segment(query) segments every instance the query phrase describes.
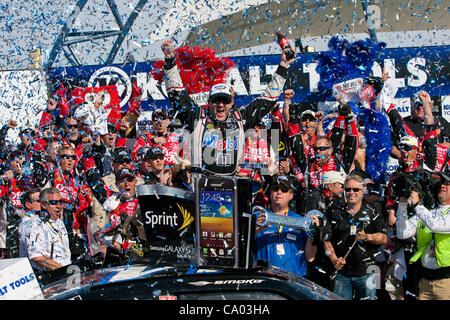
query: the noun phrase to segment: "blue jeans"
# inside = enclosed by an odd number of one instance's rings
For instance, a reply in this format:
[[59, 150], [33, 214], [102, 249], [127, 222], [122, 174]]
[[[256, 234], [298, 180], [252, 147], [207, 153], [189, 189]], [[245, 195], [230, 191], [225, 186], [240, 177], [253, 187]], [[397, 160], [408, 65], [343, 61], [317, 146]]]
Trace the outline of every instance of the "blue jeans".
[[376, 294], [376, 288], [373, 284], [373, 280], [374, 274], [370, 273], [362, 276], [354, 276], [354, 277], [342, 275], [343, 274], [338, 273], [334, 281], [333, 288], [333, 292], [340, 296], [346, 300], [353, 300], [353, 293], [355, 293], [355, 300], [375, 300]]

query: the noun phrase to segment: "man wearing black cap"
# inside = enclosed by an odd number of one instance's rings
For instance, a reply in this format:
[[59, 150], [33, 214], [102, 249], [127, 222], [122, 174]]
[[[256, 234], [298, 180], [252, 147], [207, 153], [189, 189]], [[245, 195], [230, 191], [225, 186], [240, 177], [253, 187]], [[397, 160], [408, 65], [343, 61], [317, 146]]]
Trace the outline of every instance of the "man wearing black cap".
[[[306, 275], [306, 263], [313, 261], [318, 246], [312, 244], [312, 239], [308, 237], [304, 230], [274, 225], [267, 225], [263, 227], [257, 227], [256, 231], [257, 233], [255, 241], [255, 259], [260, 260], [268, 260], [272, 265], [286, 270], [301, 276]], [[275, 214], [292, 217], [297, 217], [301, 217], [289, 209], [289, 203], [292, 199], [294, 195], [291, 177], [287, 176], [275, 176], [270, 186], [270, 210]], [[263, 212], [260, 212], [258, 218], [261, 222]], [[314, 219], [316, 226], [319, 222], [316, 216]]]
[[[133, 163], [131, 158], [130, 153], [125, 147], [118, 147], [113, 149], [112, 154], [112, 163], [111, 165], [112, 171], [109, 172], [109, 174], [104, 175], [103, 171], [102, 164], [96, 161], [97, 168], [98, 168], [101, 176], [107, 186], [110, 190], [115, 192], [118, 191], [116, 183], [116, 173], [125, 168], [132, 170], [133, 166]], [[138, 184], [142, 184], [142, 179], [138, 179]]]
[[164, 153], [162, 149], [158, 147], [154, 147], [147, 150], [143, 160], [140, 163], [138, 174], [145, 184], [161, 183], [167, 185], [171, 185], [171, 170], [165, 167], [165, 157]]
[[183, 84], [175, 62], [174, 47], [172, 41], [168, 40], [163, 43], [162, 47], [165, 57], [164, 67], [166, 86], [171, 103], [175, 110], [179, 111], [178, 118], [192, 137], [191, 163], [193, 167], [201, 169], [203, 173], [229, 176], [234, 174], [242, 160], [245, 140], [245, 131], [255, 127], [265, 115], [272, 111], [278, 98], [281, 94], [286, 80], [289, 66], [293, 59], [287, 61], [285, 52], [283, 51], [280, 64], [272, 79], [260, 97], [254, 100], [244, 108], [238, 108], [234, 106], [234, 91], [229, 83], [213, 81], [210, 91], [207, 108], [200, 107], [190, 98]]
[[[422, 200], [416, 191], [412, 191], [408, 200], [406, 197], [401, 198], [398, 206], [396, 228], [397, 226], [397, 236], [402, 239], [407, 239], [416, 235], [418, 251], [411, 258], [409, 262], [421, 261], [419, 289], [418, 300], [450, 300], [450, 214], [450, 175], [447, 173], [440, 173], [441, 183], [438, 194], [439, 204], [434, 208], [429, 210], [422, 204]], [[414, 214], [410, 217], [407, 212], [408, 202], [413, 206]]]

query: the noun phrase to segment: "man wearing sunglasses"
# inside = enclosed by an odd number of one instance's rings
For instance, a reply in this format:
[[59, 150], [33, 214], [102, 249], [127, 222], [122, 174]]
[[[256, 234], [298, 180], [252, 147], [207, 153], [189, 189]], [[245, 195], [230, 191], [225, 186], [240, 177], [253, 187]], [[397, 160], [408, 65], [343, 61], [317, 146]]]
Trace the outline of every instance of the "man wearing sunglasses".
[[346, 177], [344, 185], [345, 195], [345, 203], [339, 208], [334, 210], [332, 216], [328, 217], [331, 224], [331, 236], [330, 241], [324, 241], [324, 250], [335, 270], [336, 275], [333, 285], [333, 291], [347, 300], [358, 299], [375, 299], [376, 289], [373, 280], [373, 274], [368, 271], [369, 266], [374, 264], [379, 245], [386, 244], [387, 239], [383, 216], [378, 207], [364, 201], [365, 185], [363, 178], [356, 174], [351, 174]]
[[172, 185], [172, 170], [165, 165], [165, 155], [162, 149], [158, 147], [154, 147], [147, 150], [146, 154], [140, 164], [138, 172], [139, 176], [143, 180], [145, 184], [149, 184], [160, 183], [166, 185]]
[[405, 124], [413, 133], [418, 139], [420, 141], [428, 136], [433, 135], [437, 135], [436, 129], [438, 129], [437, 120], [432, 112], [432, 101], [429, 95], [426, 91], [421, 90], [414, 95], [411, 102], [411, 115], [407, 116], [403, 118]]
[[146, 156], [147, 149], [157, 147], [163, 150], [165, 157], [165, 164], [171, 167], [179, 163], [179, 158], [183, 158], [183, 151], [181, 148], [183, 138], [178, 132], [169, 130], [170, 117], [168, 113], [160, 108], [152, 112], [152, 125], [153, 129], [151, 132], [147, 132], [137, 138], [132, 150], [132, 157], [134, 161], [139, 162]]
[[[124, 222], [128, 219], [140, 219], [135, 214], [139, 204], [136, 194], [136, 189], [137, 181], [135, 173], [131, 170], [126, 168], [123, 168], [116, 173], [116, 181], [119, 192], [115, 193], [103, 204], [109, 213], [109, 222], [106, 226], [95, 233], [94, 237], [97, 242], [108, 243], [110, 248], [114, 250], [110, 255], [120, 259], [125, 250], [127, 250], [129, 245], [134, 244], [132, 238], [140, 236], [141, 241], [145, 239], [140, 229], [138, 234], [133, 233], [127, 237], [122, 236], [129, 233], [128, 230], [123, 230]], [[111, 259], [107, 257], [106, 259]]]
[[342, 170], [347, 174], [349, 173], [354, 161], [359, 142], [358, 137], [356, 117], [351, 113], [346, 113], [344, 109], [340, 108], [339, 114], [335, 121], [333, 128], [327, 135], [317, 135], [310, 149], [300, 133], [291, 132], [289, 140], [291, 147], [294, 160], [296, 165], [305, 177], [306, 192], [306, 196], [300, 204], [298, 211], [305, 212], [315, 209], [319, 209], [323, 173], [329, 171], [338, 171]]
[[[255, 248], [255, 259], [268, 260], [271, 265], [278, 267], [296, 274], [302, 277], [306, 275], [306, 264], [313, 261], [318, 246], [312, 244], [313, 240], [309, 238], [304, 230], [275, 225], [267, 225], [263, 227], [257, 227], [256, 231]], [[269, 196], [270, 200], [270, 207], [268, 208], [272, 213], [292, 217], [301, 217], [289, 209], [289, 203], [292, 199], [294, 195], [291, 177], [287, 176], [275, 176], [270, 186]], [[314, 216], [314, 223], [317, 227], [319, 223], [318, 217]], [[260, 212], [257, 219], [262, 219], [263, 212]]]
[[283, 50], [280, 63], [276, 71], [272, 76], [272, 80], [267, 86], [261, 95], [244, 108], [237, 108], [234, 104], [235, 93], [230, 84], [223, 77], [216, 77], [211, 84], [207, 108], [198, 105], [190, 98], [183, 83], [175, 61], [175, 50], [172, 40], [163, 42], [162, 48], [165, 58], [164, 70], [166, 86], [172, 106], [178, 113], [177, 117], [181, 123], [192, 136], [191, 162], [193, 167], [198, 168], [205, 174], [233, 175], [238, 168], [243, 156], [245, 140], [245, 132], [249, 129], [254, 128], [266, 114], [270, 113], [275, 106], [278, 98], [281, 94], [287, 77], [288, 68], [294, 59], [288, 60]]
[[[89, 200], [85, 188], [84, 178], [79, 174], [75, 168], [79, 160], [76, 154], [76, 150], [71, 145], [65, 144], [59, 149], [58, 160], [59, 166], [51, 176], [45, 187], [55, 187], [59, 192], [63, 202], [63, 219], [66, 223], [67, 229], [72, 246], [77, 241], [76, 237], [81, 238], [85, 238], [87, 229], [87, 217], [89, 205]], [[73, 253], [77, 252], [73, 248]]]
[[68, 235], [66, 228], [62, 219], [63, 209], [63, 201], [58, 189], [54, 188], [48, 188], [41, 191], [39, 198], [42, 213], [47, 215], [40, 223], [33, 223], [27, 242], [28, 254], [32, 267], [39, 271], [52, 271], [71, 264], [71, 254]]

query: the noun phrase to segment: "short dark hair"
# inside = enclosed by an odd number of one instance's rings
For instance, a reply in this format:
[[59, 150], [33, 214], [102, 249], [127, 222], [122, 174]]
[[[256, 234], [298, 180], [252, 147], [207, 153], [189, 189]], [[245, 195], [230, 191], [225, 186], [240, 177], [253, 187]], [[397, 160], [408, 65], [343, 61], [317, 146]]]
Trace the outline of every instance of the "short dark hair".
[[36, 188], [32, 188], [23, 193], [23, 195], [21, 197], [21, 202], [23, 207], [25, 207], [25, 203], [28, 202], [32, 202], [31, 195], [35, 193], [40, 193], [40, 189]]

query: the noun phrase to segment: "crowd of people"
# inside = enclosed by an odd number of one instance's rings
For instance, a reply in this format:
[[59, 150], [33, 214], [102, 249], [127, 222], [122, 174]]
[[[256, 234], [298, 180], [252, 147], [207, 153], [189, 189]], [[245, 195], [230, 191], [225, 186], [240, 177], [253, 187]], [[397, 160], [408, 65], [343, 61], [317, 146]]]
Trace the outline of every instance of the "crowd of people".
[[[106, 265], [140, 257], [148, 245], [142, 225], [136, 188], [139, 184], [158, 184], [192, 190], [194, 174], [252, 179], [262, 187], [252, 195], [253, 204], [280, 215], [298, 218], [315, 209], [323, 214], [311, 216], [315, 232], [275, 225], [256, 225], [255, 258], [269, 261], [271, 265], [293, 272], [331, 290], [346, 299], [450, 299], [450, 214], [448, 151], [450, 146], [442, 137], [442, 121], [432, 113], [432, 99], [422, 90], [413, 99], [411, 116], [403, 119], [393, 104], [380, 104], [379, 99], [387, 78], [367, 78], [363, 89], [371, 89], [370, 106], [374, 111], [386, 115], [390, 125], [392, 144], [391, 157], [398, 159], [399, 167], [385, 182], [374, 181], [365, 169], [365, 149], [368, 143], [361, 121], [349, 105], [341, 100], [337, 111], [329, 114], [293, 101], [295, 97], [293, 89], [284, 89], [292, 59], [288, 60], [284, 51], [277, 69], [262, 94], [246, 106], [234, 106], [235, 93], [231, 84], [219, 81], [211, 86], [207, 106], [199, 106], [189, 96], [179, 74], [172, 41], [163, 43], [165, 83], [171, 107], [152, 112], [152, 130], [137, 137], [130, 147], [129, 122], [108, 123], [104, 131], [94, 133], [77, 111], [78, 105], [69, 105], [64, 114], [55, 112], [60, 101], [51, 96], [38, 127], [21, 128], [18, 146], [6, 142], [7, 131], [18, 126], [12, 119], [0, 130], [1, 164], [0, 194], [2, 203], [0, 243], [2, 258], [27, 257], [40, 280], [72, 264]], [[323, 126], [325, 118], [332, 118], [334, 123], [329, 131]], [[183, 135], [173, 128], [183, 128]]]

